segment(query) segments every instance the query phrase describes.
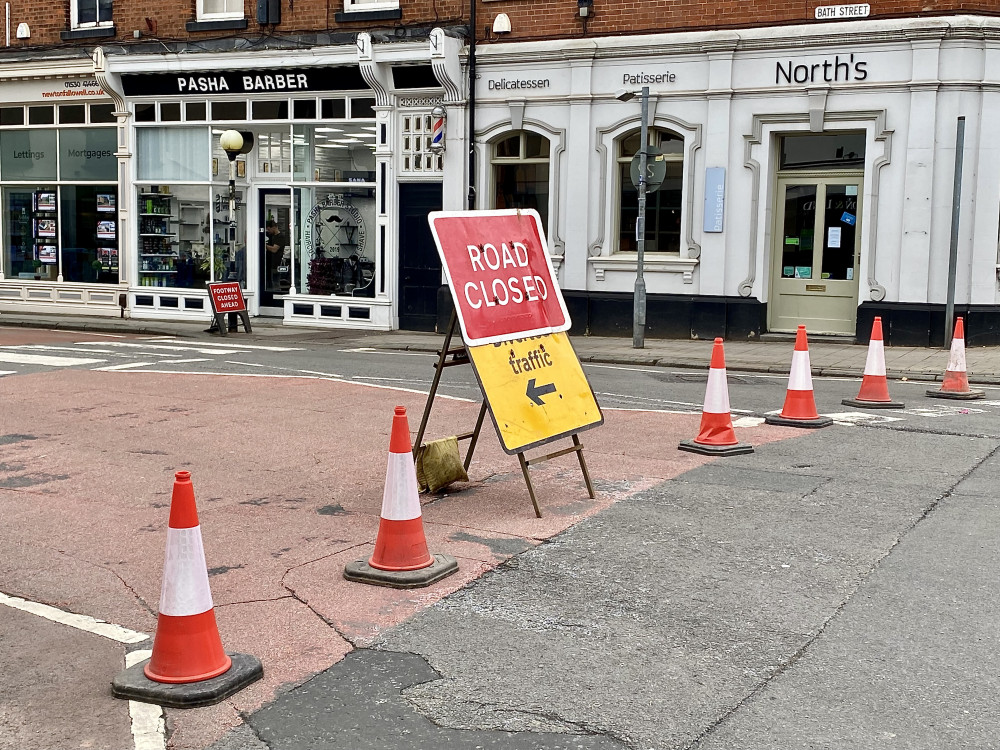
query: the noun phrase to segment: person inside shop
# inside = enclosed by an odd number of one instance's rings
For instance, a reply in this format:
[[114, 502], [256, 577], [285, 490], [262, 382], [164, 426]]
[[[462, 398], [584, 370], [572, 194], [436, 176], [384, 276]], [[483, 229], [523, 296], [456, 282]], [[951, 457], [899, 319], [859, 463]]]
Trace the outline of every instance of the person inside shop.
[[278, 268], [281, 264], [285, 249], [288, 244], [288, 235], [284, 233], [276, 222], [272, 220], [268, 220], [265, 225], [266, 275], [266, 285], [268, 289], [274, 289], [278, 287]]

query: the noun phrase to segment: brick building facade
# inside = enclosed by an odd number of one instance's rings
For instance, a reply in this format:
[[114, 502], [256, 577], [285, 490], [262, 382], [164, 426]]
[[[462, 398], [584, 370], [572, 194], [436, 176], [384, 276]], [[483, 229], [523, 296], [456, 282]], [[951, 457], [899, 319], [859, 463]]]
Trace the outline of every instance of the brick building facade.
[[[633, 286], [641, 269], [648, 289], [647, 336], [753, 337], [807, 323], [809, 330], [865, 339], [873, 315], [882, 315], [889, 343], [940, 343], [949, 304], [966, 315], [970, 342], [1000, 341], [1000, 185], [1000, 156], [981, 124], [1000, 117], [1000, 12], [994, 2], [777, 3], [569, 0], [480, 0], [475, 6], [456, 0], [260, 0], [194, 0], [147, 3], [73, 0], [47, 5], [11, 2], [6, 49], [0, 52], [0, 308], [84, 314], [208, 318], [207, 282], [240, 279], [253, 315], [280, 315], [287, 325], [430, 328], [439, 323], [441, 271], [424, 215], [435, 209], [480, 208], [533, 208], [539, 212], [577, 331], [626, 336], [632, 329]], [[637, 197], [629, 170], [639, 148], [640, 103], [643, 97], [658, 188], [648, 196], [640, 267]], [[958, 206], [951, 201], [958, 142], [965, 167]], [[219, 143], [225, 130], [241, 132], [245, 148], [228, 154]], [[953, 207], [961, 227], [951, 256]]]

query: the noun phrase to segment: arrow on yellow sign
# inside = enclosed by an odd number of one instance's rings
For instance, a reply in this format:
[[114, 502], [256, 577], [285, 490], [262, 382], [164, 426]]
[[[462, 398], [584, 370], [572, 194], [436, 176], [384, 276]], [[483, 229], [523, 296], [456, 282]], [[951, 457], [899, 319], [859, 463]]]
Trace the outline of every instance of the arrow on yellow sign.
[[536, 378], [531, 378], [527, 384], [526, 393], [527, 397], [540, 406], [544, 405], [544, 402], [541, 398], [541, 396], [556, 392], [556, 387], [554, 383], [550, 383], [536, 387]]

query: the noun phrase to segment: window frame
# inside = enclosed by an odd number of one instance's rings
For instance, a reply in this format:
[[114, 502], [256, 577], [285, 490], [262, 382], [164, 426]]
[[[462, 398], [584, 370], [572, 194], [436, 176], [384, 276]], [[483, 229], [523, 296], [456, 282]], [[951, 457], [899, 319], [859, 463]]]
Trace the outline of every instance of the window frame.
[[245, 3], [241, 2], [241, 6], [239, 11], [230, 11], [219, 13], [212, 13], [206, 12], [204, 8], [205, 0], [197, 0], [196, 7], [196, 19], [199, 21], [211, 21], [243, 19], [246, 18], [245, 9]]
[[[508, 130], [489, 141], [490, 195], [490, 205], [495, 208], [497, 204], [498, 176], [498, 167], [520, 165], [537, 165], [544, 164], [548, 167], [544, 212], [540, 211], [544, 231], [548, 234], [549, 230], [547, 225], [552, 216], [553, 186], [553, 139], [546, 134], [526, 129]], [[529, 136], [540, 138], [547, 146], [544, 156], [524, 156], [527, 150], [527, 140]], [[518, 156], [498, 156], [496, 152], [500, 144], [513, 138], [519, 136]]]
[[[680, 212], [678, 224], [678, 246], [676, 250], [649, 249], [647, 240], [646, 253], [650, 253], [657, 257], [679, 257], [685, 244], [685, 232], [686, 208], [684, 191], [685, 185], [685, 164], [687, 157], [687, 142], [684, 134], [664, 127], [649, 127], [650, 145], [660, 146], [665, 135], [680, 142], [679, 152], [662, 154], [665, 161], [680, 165], [680, 198], [677, 208]], [[621, 241], [625, 231], [622, 222], [624, 205], [622, 198], [625, 190], [623, 166], [629, 166], [635, 155], [626, 156], [622, 154], [624, 143], [632, 137], [640, 137], [640, 129], [633, 129], [620, 134], [613, 142], [615, 178], [615, 191], [614, 214], [616, 229], [611, 254], [636, 254], [636, 249], [622, 249]], [[648, 202], [650, 195], [657, 195], [659, 191], [655, 193], [647, 193], [647, 215], [650, 209]], [[635, 229], [634, 224], [629, 230], [634, 235]], [[647, 235], [650, 226], [647, 221]], [[634, 210], [638, 210], [637, 202]]]
[[344, 13], [359, 13], [373, 11], [394, 10], [398, 10], [400, 6], [399, 0], [344, 0]]
[[[100, 20], [100, 0], [71, 0], [71, 28], [75, 30], [78, 29], [87, 29], [109, 27], [114, 26], [113, 13], [113, 6], [111, 12], [111, 17], [106, 20]], [[80, 23], [80, 5], [81, 1], [92, 1], [96, 6], [96, 11], [97, 21]]]

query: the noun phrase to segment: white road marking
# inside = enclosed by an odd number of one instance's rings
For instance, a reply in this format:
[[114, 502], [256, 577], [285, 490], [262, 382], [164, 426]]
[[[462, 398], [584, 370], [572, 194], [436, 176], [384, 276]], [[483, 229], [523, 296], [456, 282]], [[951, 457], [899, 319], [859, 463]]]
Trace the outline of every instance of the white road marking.
[[763, 424], [765, 420], [759, 417], [741, 417], [733, 421], [733, 427], [755, 427]]
[[370, 353], [391, 355], [400, 356], [423, 357], [438, 357], [439, 355], [429, 352], [409, 352], [389, 350], [380, 350], [368, 347], [338, 350], [343, 353]]
[[[244, 353], [243, 347], [237, 346], [230, 346], [226, 349], [206, 349], [200, 346], [192, 346], [172, 345], [145, 343], [138, 343], [116, 342], [114, 346], [126, 348], [136, 348], [146, 350], [185, 351], [191, 351], [203, 354], [232, 354]], [[80, 345], [85, 345], [89, 342], [76, 342]]]
[[[898, 417], [894, 417], [884, 414], [880, 414], [856, 412], [846, 412], [844, 413], [831, 413], [823, 415], [831, 418], [837, 424], [850, 426], [854, 426], [865, 423], [885, 423], [905, 420]], [[776, 411], [774, 414], [781, 413]]]
[[[161, 706], [131, 700], [128, 701], [131, 726], [135, 750], [165, 750], [165, 725]], [[125, 663], [127, 667], [131, 667], [149, 658], [153, 652], [149, 650], [137, 650], [126, 655]]]
[[[328, 373], [288, 368], [284, 368], [266, 364], [231, 361], [226, 360], [225, 363], [247, 367], [251, 367], [264, 368], [281, 371], [295, 373], [295, 375], [302, 374], [340, 380], [344, 378], [340, 374]], [[281, 374], [276, 377], [281, 377]]]
[[0, 371], [0, 376], [7, 375], [17, 374], [17, 372], [15, 371]]
[[111, 371], [128, 369], [149, 366], [147, 365], [157, 364], [153, 362], [135, 362], [131, 363], [128, 363], [97, 368], [93, 368], [94, 371]]
[[170, 360], [167, 362], [162, 363], [164, 364], [169, 364], [192, 363], [213, 361], [208, 358], [192, 358], [190, 359], [184, 359]]
[[107, 360], [73, 357], [68, 357], [36, 355], [5, 351], [0, 351], [0, 362], [49, 366], [58, 367], [67, 367], [102, 363]]
[[[232, 348], [278, 352], [299, 351], [303, 351], [303, 347], [286, 347], [257, 345], [238, 343], [199, 341], [197, 345], [201, 346], [225, 348]], [[178, 342], [182, 341], [175, 338], [170, 338], [158, 337], [160, 338], [148, 339], [151, 341]]]
[[69, 612], [53, 607], [21, 598], [7, 595], [0, 592], [0, 604], [36, 615], [52, 621], [123, 643], [138, 643], [148, 639], [149, 635], [129, 629], [84, 615]]

